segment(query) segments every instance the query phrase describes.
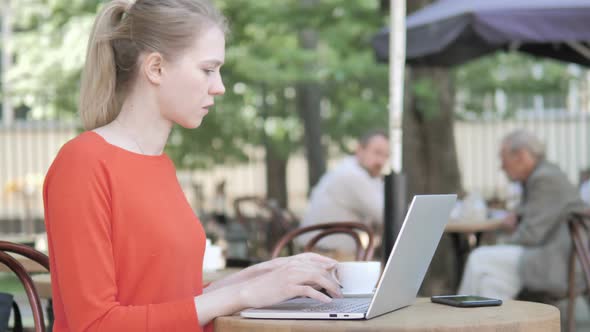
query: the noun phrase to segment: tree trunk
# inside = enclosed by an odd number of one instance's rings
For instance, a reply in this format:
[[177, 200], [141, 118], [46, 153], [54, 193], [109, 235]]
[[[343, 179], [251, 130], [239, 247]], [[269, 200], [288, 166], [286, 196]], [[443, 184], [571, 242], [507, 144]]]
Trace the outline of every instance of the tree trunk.
[[309, 191], [315, 185], [326, 170], [324, 151], [322, 143], [321, 116], [320, 118], [319, 104], [321, 96], [317, 84], [309, 83], [300, 83], [297, 88], [297, 104], [298, 112], [303, 122], [304, 130], [304, 139], [308, 168], [308, 185]]
[[[272, 139], [266, 135], [265, 131], [262, 132], [263, 143], [265, 150], [266, 191], [266, 197], [269, 199], [275, 199], [282, 208], [287, 208], [288, 204], [287, 185], [287, 168], [288, 156], [284, 157], [277, 153], [273, 145]], [[261, 111], [263, 120], [266, 121], [270, 111], [270, 107], [267, 102], [268, 88], [266, 84], [262, 83], [261, 87], [262, 103]]]
[[[308, 179], [309, 191], [315, 185], [326, 170], [325, 153], [322, 143], [322, 135], [320, 109], [321, 94], [319, 84], [308, 81], [297, 84], [297, 95], [296, 99], [298, 112], [302, 120], [304, 129], [304, 140], [308, 166]], [[309, 28], [305, 28], [300, 32], [299, 39], [301, 47], [305, 49], [316, 50], [318, 41], [317, 32], [313, 29]], [[300, 4], [304, 7], [312, 7], [317, 4], [317, 0], [302, 0]], [[309, 62], [305, 69], [308, 73], [312, 73], [315, 69], [315, 64]]]
[[[457, 193], [461, 191], [461, 183], [455, 147], [453, 119], [454, 107], [454, 93], [452, 77], [448, 69], [434, 68], [421, 68], [408, 71], [410, 76], [406, 97], [407, 105], [403, 117], [403, 168], [407, 174], [408, 198], [416, 194], [430, 194]], [[461, 276], [456, 273], [454, 268], [458, 262], [453, 249], [452, 239], [448, 236], [443, 236], [435, 254], [421, 289], [421, 295], [426, 296], [436, 294], [456, 292], [455, 286]], [[414, 93], [414, 84], [427, 81], [434, 88], [428, 102]]]
[[266, 165], [266, 188], [267, 198], [271, 198], [276, 200], [280, 207], [284, 208], [288, 208], [288, 201], [286, 177], [288, 160], [281, 158], [274, 153], [272, 147], [267, 146], [266, 149], [265, 167]]
[[[454, 89], [451, 75], [448, 69], [438, 68], [421, 68], [409, 70], [410, 80], [406, 95], [407, 101], [403, 119], [403, 130], [404, 154], [403, 167], [408, 177], [408, 197], [417, 194], [429, 194], [456, 193], [461, 191], [461, 182], [455, 147], [453, 122], [454, 104]], [[434, 90], [432, 94], [432, 100], [428, 101], [412, 92], [414, 86], [418, 81], [429, 82]]]
[[[461, 181], [454, 140], [454, 100], [455, 94], [452, 76], [448, 68], [428, 68], [422, 67], [407, 70], [407, 81], [405, 93], [405, 107], [403, 117], [403, 168], [407, 175], [408, 191], [408, 197], [418, 194], [457, 193], [462, 190]], [[457, 258], [453, 249], [452, 239], [448, 236], [443, 236], [424, 280], [420, 293], [425, 296], [444, 293], [456, 293], [455, 287], [461, 277], [456, 271]], [[408, 1], [408, 14], [432, 2], [431, 0]], [[418, 84], [423, 85], [418, 90]]]

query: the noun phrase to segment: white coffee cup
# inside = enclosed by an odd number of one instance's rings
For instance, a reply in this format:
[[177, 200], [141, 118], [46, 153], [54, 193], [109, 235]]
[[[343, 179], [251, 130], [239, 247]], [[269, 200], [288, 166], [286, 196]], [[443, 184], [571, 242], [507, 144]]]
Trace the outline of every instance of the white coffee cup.
[[341, 291], [345, 295], [352, 295], [371, 294], [376, 286], [380, 276], [381, 270], [381, 263], [377, 261], [370, 261], [368, 262], [340, 262], [333, 271], [333, 275], [340, 283], [342, 287]]
[[206, 241], [206, 247], [203, 260], [203, 271], [213, 271], [223, 269], [225, 266], [225, 259], [223, 255], [223, 251], [221, 247], [217, 245], [213, 245], [208, 238]]

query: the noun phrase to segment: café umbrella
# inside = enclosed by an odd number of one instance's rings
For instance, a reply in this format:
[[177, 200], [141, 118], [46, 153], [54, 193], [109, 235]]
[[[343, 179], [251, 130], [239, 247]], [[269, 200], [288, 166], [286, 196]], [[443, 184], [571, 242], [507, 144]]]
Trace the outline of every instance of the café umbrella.
[[[440, 0], [408, 16], [406, 22], [406, 52], [407, 62], [411, 65], [440, 66], [455, 66], [496, 51], [520, 51], [536, 56], [555, 59], [590, 66], [590, 30], [587, 25], [590, 20], [590, 0]], [[389, 26], [379, 32], [372, 41], [378, 61], [387, 62], [389, 57]]]
[[[590, 66], [590, 29], [586, 28], [590, 20], [590, 0], [440, 0], [409, 15], [405, 21], [405, 34], [390, 34], [390, 29], [399, 32], [403, 32], [403, 26], [396, 25], [383, 28], [373, 39], [373, 46], [378, 61], [388, 62], [392, 51], [394, 61], [390, 61], [390, 126], [394, 139], [392, 143], [393, 150], [400, 151], [400, 159], [393, 163], [401, 165], [401, 110], [404, 82], [395, 75], [403, 74], [403, 62], [416, 66], [431, 66], [448, 67], [462, 64], [479, 57], [498, 51], [520, 51], [536, 56], [550, 58]], [[393, 239], [396, 233], [391, 224], [392, 215], [398, 224], [404, 199], [400, 198], [400, 203], [393, 203], [386, 198], [384, 231], [387, 239]], [[405, 11], [405, 7], [397, 0], [391, 0], [392, 23], [403, 22], [404, 18], [396, 17], [395, 8]], [[403, 196], [403, 179], [400, 184], [394, 186], [395, 197]], [[405, 50], [400, 50], [398, 46], [405, 39], [406, 45]], [[394, 175], [401, 171], [402, 166], [394, 167]], [[391, 247], [391, 243], [384, 243], [386, 249]], [[390, 48], [390, 40], [393, 36], [394, 41]]]

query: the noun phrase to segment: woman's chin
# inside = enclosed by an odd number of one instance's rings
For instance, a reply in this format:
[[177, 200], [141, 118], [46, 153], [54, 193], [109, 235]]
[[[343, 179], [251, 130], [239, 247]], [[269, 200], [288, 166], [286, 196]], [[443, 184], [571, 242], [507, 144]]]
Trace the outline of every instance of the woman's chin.
[[200, 127], [201, 124], [203, 119], [201, 118], [197, 119], [196, 119], [189, 121], [183, 122], [178, 124], [184, 128], [189, 129], [195, 129], [199, 127]]

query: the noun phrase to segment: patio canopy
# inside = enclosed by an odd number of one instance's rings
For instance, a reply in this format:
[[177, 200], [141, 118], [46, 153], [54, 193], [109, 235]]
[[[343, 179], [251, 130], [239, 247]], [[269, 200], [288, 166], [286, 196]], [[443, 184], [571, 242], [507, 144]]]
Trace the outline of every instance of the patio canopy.
[[[413, 65], [450, 66], [461, 64], [483, 55], [499, 50], [517, 50], [537, 56], [546, 57], [590, 66], [590, 0], [440, 0], [406, 17], [407, 43], [406, 55], [408, 63]], [[385, 28], [377, 34], [373, 41], [378, 60], [388, 62], [389, 28]]]

